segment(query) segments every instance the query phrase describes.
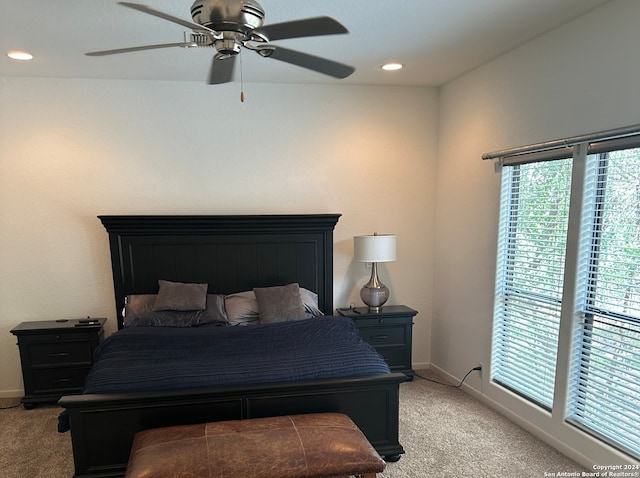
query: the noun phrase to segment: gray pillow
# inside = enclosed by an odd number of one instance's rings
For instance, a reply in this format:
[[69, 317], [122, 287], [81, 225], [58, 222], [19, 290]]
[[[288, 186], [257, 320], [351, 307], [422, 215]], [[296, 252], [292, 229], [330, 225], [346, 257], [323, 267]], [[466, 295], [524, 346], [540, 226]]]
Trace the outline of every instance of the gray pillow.
[[229, 325], [224, 308], [224, 296], [219, 294], [207, 294], [206, 306], [205, 310], [189, 311], [165, 310], [155, 310], [156, 294], [141, 294], [127, 296], [123, 315], [125, 327], [142, 327], [153, 326], [176, 327], [189, 327], [203, 325]]
[[224, 301], [226, 314], [230, 325], [251, 325], [259, 323], [259, 310], [255, 294], [252, 290], [226, 295]]
[[[252, 325], [260, 323], [260, 314], [256, 296], [253, 290], [226, 295], [225, 298], [225, 304], [226, 314], [230, 325]], [[305, 311], [305, 318], [308, 318], [325, 315], [318, 307], [318, 297], [316, 293], [301, 287], [299, 287], [301, 297]]]
[[125, 306], [122, 313], [124, 318], [134, 318], [143, 316], [154, 312], [155, 303], [157, 294], [135, 294], [126, 296], [125, 301]]
[[300, 293], [304, 308], [308, 316], [315, 317], [325, 315], [318, 307], [318, 295], [310, 290], [300, 287]]
[[206, 306], [208, 284], [182, 283], [163, 280], [159, 280], [159, 290], [154, 307], [155, 311], [166, 310], [190, 311], [197, 310], [204, 310]]
[[272, 323], [286, 321], [306, 319], [304, 306], [301, 298], [299, 286], [296, 282], [285, 286], [279, 286], [253, 289], [258, 303], [260, 318], [260, 323]]

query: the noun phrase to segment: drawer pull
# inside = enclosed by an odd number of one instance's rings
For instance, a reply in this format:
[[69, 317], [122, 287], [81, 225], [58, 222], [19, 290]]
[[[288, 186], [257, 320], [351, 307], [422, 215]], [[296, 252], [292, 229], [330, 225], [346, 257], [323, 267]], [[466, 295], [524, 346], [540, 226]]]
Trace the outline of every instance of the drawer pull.
[[377, 335], [371, 337], [374, 339], [388, 339], [389, 337], [390, 336], [385, 334], [383, 335]]
[[57, 353], [50, 353], [49, 356], [52, 357], [62, 357], [69, 356], [72, 354], [69, 352], [61, 352]]
[[54, 382], [58, 383], [62, 383], [71, 382], [75, 379], [72, 378], [62, 378], [54, 380]]

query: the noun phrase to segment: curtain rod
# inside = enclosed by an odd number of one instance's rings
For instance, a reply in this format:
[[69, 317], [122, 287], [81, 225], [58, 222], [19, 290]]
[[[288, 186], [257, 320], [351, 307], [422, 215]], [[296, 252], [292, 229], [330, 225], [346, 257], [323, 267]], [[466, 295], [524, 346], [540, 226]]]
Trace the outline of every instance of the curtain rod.
[[600, 141], [634, 135], [640, 133], [640, 123], [632, 126], [608, 130], [600, 132], [560, 139], [519, 147], [483, 154], [481, 159], [486, 160], [509, 157], [524, 154], [566, 147], [571, 147], [577, 144], [588, 142]]

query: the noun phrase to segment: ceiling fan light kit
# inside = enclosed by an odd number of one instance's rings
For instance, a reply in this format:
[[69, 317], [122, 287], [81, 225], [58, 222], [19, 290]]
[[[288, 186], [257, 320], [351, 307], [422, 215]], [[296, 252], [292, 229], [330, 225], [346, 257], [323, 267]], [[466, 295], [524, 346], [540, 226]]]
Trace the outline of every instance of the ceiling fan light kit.
[[269, 41], [314, 36], [318, 36], [349, 33], [347, 29], [334, 19], [326, 16], [297, 20], [264, 26], [265, 12], [256, 0], [196, 0], [191, 7], [192, 21], [182, 19], [141, 4], [126, 2], [118, 2], [124, 6], [189, 28], [192, 32], [185, 34], [184, 42], [146, 45], [85, 53], [90, 56], [100, 56], [146, 50], [174, 47], [214, 47], [216, 51], [211, 66], [208, 80], [209, 84], [220, 84], [232, 81], [235, 64], [235, 57], [240, 54], [243, 48], [257, 52], [261, 57], [274, 59], [340, 79], [348, 77], [355, 71], [353, 67], [328, 59], [273, 45]]

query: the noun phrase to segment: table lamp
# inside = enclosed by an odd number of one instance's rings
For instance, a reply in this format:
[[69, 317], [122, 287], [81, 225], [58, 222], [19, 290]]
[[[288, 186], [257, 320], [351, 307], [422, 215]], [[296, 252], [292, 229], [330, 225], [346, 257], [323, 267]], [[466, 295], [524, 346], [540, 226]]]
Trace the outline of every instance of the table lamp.
[[389, 234], [379, 235], [376, 233], [372, 235], [354, 236], [354, 260], [361, 262], [370, 262], [372, 265], [371, 277], [368, 283], [363, 286], [360, 292], [360, 296], [364, 303], [369, 306], [369, 312], [379, 312], [382, 306], [389, 299], [389, 290], [379, 279], [377, 273], [377, 262], [388, 262], [396, 260], [396, 236]]

